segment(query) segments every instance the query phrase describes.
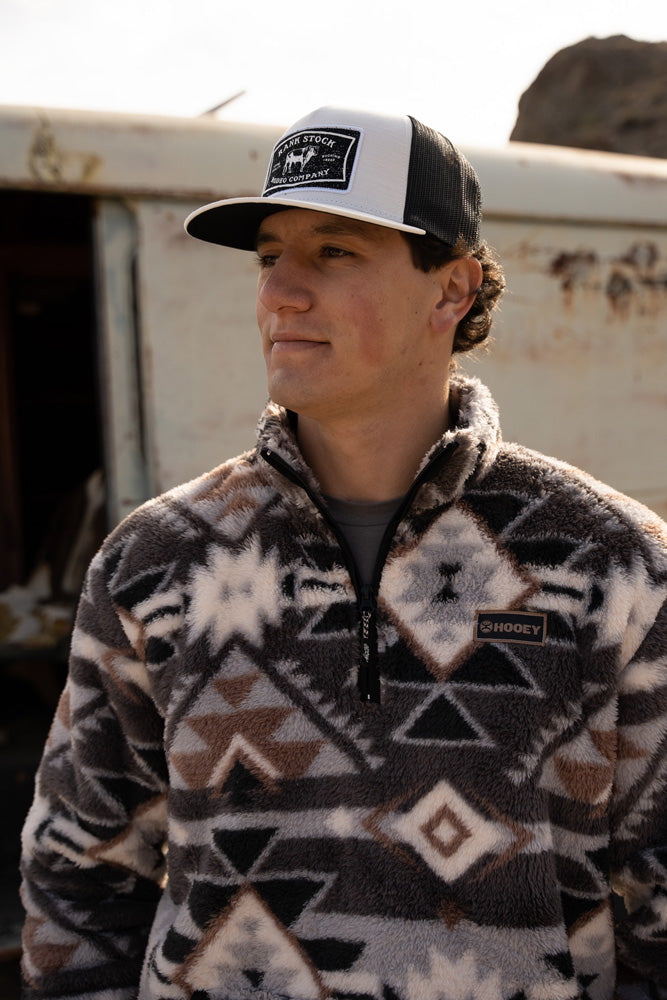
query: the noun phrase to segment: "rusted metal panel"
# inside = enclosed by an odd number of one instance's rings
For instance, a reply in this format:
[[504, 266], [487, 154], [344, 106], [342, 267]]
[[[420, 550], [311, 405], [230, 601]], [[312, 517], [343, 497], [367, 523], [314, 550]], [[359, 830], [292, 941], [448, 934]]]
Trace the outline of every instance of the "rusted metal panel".
[[667, 465], [665, 461], [667, 321], [667, 230], [607, 226], [540, 224], [508, 221], [488, 221], [485, 234], [500, 254], [506, 269], [508, 289], [497, 323], [492, 351], [478, 364], [466, 362], [465, 369], [481, 376], [491, 387], [500, 406], [505, 436], [585, 469], [598, 478], [667, 515]]

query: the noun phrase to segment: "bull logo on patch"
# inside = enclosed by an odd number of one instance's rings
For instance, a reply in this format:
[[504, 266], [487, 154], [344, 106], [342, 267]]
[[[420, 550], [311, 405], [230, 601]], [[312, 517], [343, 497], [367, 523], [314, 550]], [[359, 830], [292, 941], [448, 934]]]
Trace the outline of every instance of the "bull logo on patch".
[[317, 147], [313, 146], [306, 146], [299, 149], [290, 150], [287, 154], [285, 160], [284, 167], [286, 174], [291, 174], [294, 166], [298, 165], [301, 174], [308, 163], [317, 153]]

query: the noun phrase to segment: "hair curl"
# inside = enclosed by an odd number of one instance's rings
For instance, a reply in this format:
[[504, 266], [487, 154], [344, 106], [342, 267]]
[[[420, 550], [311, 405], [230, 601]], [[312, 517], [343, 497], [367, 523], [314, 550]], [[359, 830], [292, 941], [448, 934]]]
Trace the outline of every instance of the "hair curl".
[[414, 266], [427, 273], [438, 269], [453, 260], [469, 256], [478, 260], [482, 268], [482, 280], [471, 308], [458, 324], [453, 345], [453, 353], [469, 352], [480, 346], [487, 340], [492, 323], [492, 313], [497, 307], [505, 288], [505, 279], [503, 269], [493, 250], [483, 241], [475, 251], [470, 250], [461, 238], [454, 246], [449, 246], [431, 236], [403, 233], [410, 248]]

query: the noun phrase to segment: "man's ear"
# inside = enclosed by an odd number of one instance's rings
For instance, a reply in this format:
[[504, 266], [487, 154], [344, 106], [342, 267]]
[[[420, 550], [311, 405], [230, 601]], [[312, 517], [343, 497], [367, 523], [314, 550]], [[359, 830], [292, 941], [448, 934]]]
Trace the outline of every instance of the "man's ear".
[[438, 332], [448, 332], [463, 318], [472, 306], [475, 296], [482, 282], [483, 273], [481, 265], [477, 259], [472, 257], [462, 257], [449, 262], [440, 269], [442, 296], [432, 311], [432, 328]]

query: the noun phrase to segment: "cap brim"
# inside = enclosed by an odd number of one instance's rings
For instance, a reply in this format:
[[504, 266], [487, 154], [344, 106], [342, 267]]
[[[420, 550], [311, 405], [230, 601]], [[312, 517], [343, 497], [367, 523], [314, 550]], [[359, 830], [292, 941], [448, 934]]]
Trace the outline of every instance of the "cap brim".
[[274, 213], [292, 208], [312, 210], [354, 219], [409, 233], [424, 235], [427, 230], [373, 215], [349, 210], [325, 203], [283, 198], [252, 197], [223, 200], [205, 205], [191, 213], [185, 221], [184, 228], [189, 235], [207, 242], [250, 251], [255, 249], [257, 232], [263, 219]]

